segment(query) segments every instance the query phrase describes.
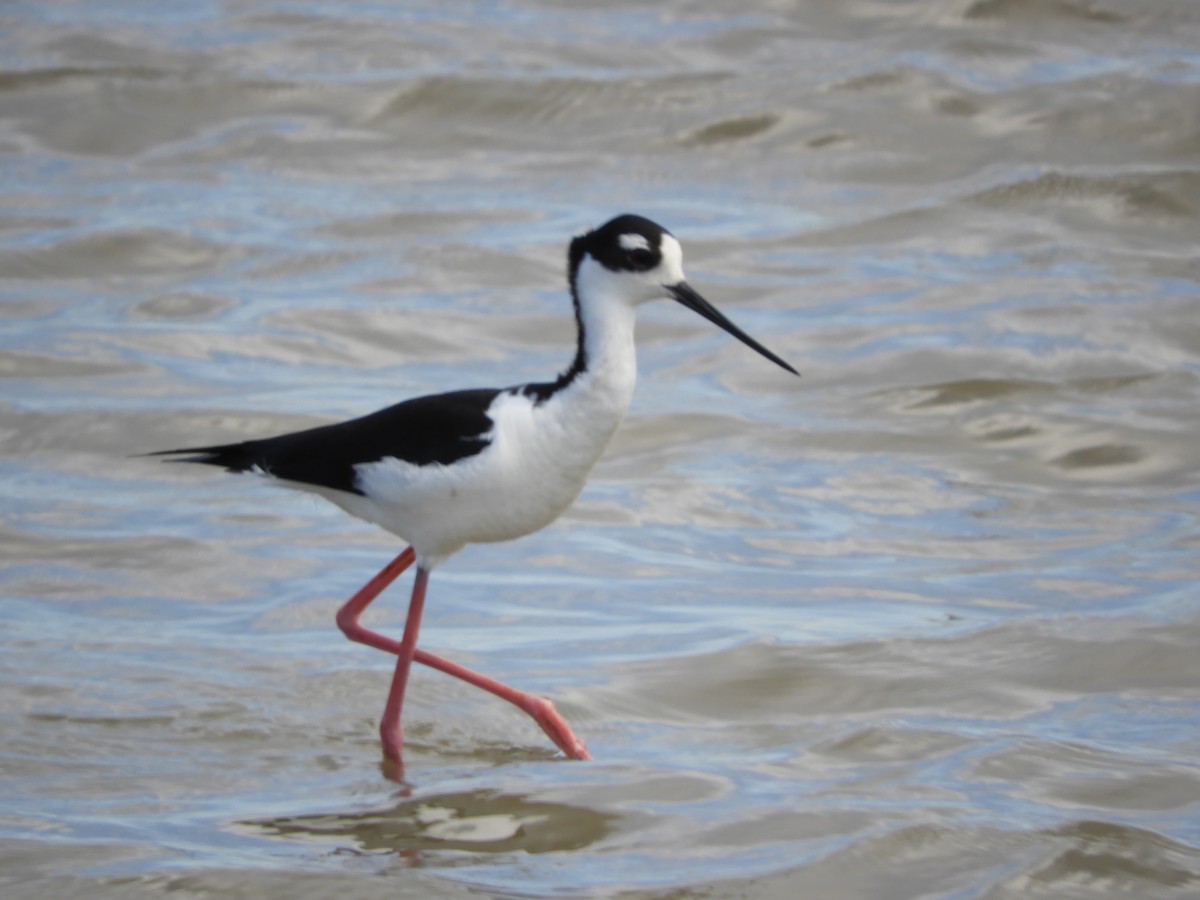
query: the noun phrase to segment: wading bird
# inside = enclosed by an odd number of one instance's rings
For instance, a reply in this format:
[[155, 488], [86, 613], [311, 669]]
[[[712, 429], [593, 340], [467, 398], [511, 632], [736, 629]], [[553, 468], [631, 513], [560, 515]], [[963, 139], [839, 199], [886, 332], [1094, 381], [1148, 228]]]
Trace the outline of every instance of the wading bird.
[[[568, 758], [589, 759], [589, 752], [548, 700], [521, 691], [416, 647], [427, 584], [432, 569], [469, 543], [506, 541], [537, 531], [554, 521], [574, 500], [629, 407], [636, 378], [634, 330], [636, 308], [652, 299], [669, 298], [696, 312], [794, 375], [796, 370], [738, 328], [691, 287], [684, 278], [681, 245], [667, 230], [643, 217], [626, 214], [572, 240], [568, 253], [568, 278], [578, 333], [574, 361], [555, 380], [500, 388], [462, 390], [411, 399], [358, 419], [263, 439], [223, 445], [185, 448], [153, 454], [260, 475], [321, 495], [349, 513], [396, 534], [410, 545], [340, 608], [336, 622], [347, 638], [396, 655], [397, 663], [379, 730], [385, 759], [401, 766], [402, 744], [401, 711], [411, 664], [415, 661], [464, 680], [513, 703], [532, 717]], [[399, 642], [362, 626], [358, 620], [367, 606], [414, 561], [417, 567], [404, 633]]]

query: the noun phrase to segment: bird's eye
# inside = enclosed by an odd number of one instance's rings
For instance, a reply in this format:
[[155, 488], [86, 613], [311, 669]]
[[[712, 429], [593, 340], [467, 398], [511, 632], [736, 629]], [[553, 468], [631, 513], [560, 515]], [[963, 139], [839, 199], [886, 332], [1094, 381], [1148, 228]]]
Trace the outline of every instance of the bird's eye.
[[647, 249], [641, 248], [634, 248], [626, 251], [626, 257], [629, 264], [634, 270], [643, 270], [651, 268], [655, 263], [655, 256], [653, 252]]

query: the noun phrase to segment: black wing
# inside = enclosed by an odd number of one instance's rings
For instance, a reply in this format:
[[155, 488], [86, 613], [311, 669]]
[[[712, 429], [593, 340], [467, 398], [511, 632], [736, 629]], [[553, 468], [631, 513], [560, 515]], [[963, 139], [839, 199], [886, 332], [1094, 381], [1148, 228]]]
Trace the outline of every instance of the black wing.
[[175, 461], [209, 464], [239, 473], [256, 467], [277, 478], [332, 488], [350, 493], [362, 493], [356, 485], [356, 465], [393, 457], [418, 465], [445, 464], [479, 453], [489, 444], [492, 421], [486, 412], [500, 391], [487, 389], [460, 391], [411, 399], [360, 418], [269, 438], [232, 444], [161, 451], [147, 455], [190, 455]]

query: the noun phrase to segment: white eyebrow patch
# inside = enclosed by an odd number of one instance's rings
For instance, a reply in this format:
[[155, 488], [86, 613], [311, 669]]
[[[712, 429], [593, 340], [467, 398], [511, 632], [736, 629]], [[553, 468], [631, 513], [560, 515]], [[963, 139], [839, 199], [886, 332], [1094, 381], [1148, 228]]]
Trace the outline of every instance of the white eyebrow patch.
[[649, 251], [651, 249], [648, 241], [644, 235], [637, 233], [627, 233], [619, 236], [619, 243], [622, 249], [627, 251], [638, 250], [645, 250]]

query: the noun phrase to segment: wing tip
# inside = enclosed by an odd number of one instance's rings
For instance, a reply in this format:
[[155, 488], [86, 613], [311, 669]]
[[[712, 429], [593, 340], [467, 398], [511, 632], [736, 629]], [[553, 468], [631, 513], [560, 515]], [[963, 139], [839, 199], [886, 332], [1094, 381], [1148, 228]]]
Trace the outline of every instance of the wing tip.
[[137, 458], [161, 457], [163, 462], [172, 463], [194, 463], [220, 466], [232, 472], [248, 471], [256, 464], [252, 461], [238, 458], [237, 454], [244, 449], [240, 444], [203, 447], [182, 448], [147, 452], [132, 455]]

